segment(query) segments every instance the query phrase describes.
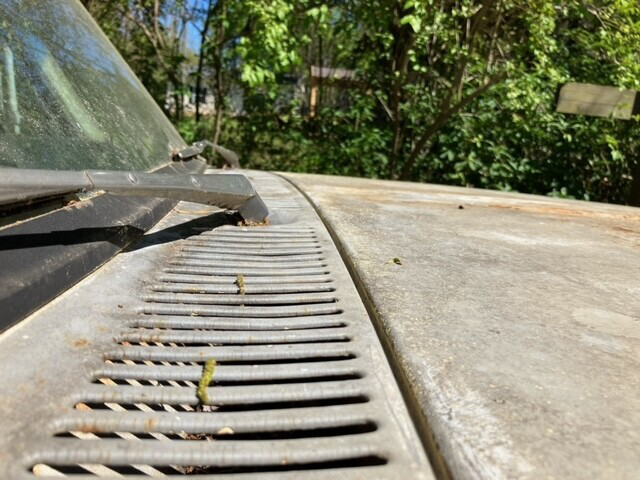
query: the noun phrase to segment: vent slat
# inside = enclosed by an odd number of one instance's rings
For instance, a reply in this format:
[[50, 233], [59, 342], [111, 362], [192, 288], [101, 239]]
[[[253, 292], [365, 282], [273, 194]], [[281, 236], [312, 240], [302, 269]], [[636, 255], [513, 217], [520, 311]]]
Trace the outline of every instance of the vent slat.
[[[318, 275], [282, 276], [274, 277], [268, 276], [254, 277], [245, 275], [245, 284], [248, 285], [276, 285], [314, 283], [328, 283], [334, 281], [330, 274]], [[206, 284], [229, 284], [233, 285], [237, 280], [237, 276], [216, 276], [208, 274], [189, 273], [181, 274], [164, 273], [158, 276], [158, 281], [187, 283], [208, 285]]]
[[217, 246], [209, 242], [201, 242], [194, 240], [188, 240], [183, 243], [185, 248], [198, 247], [201, 252], [220, 254], [241, 255], [261, 256], [272, 257], [279, 257], [281, 256], [288, 257], [300, 255], [317, 255], [320, 251], [320, 246], [313, 248], [287, 247], [283, 246], [278, 248], [242, 248]]
[[[274, 365], [267, 368], [257, 368], [253, 366], [236, 366], [218, 365], [215, 371], [214, 381], [255, 381], [312, 378], [338, 376], [363, 376], [363, 369], [359, 362], [352, 360], [343, 362], [319, 362], [304, 366], [297, 364]], [[199, 381], [203, 373], [203, 368], [199, 366], [171, 366], [121, 365], [111, 364], [98, 368], [93, 374], [94, 378], [159, 380], [180, 380]]]
[[303, 276], [312, 275], [324, 275], [330, 273], [326, 267], [302, 268], [293, 270], [293, 269], [264, 268], [246, 267], [241, 269], [235, 268], [220, 268], [189, 266], [173, 266], [162, 269], [167, 273], [198, 274], [218, 276], [229, 276], [236, 277], [240, 274], [250, 276], [292, 276], [299, 275]]
[[241, 232], [225, 231], [217, 228], [215, 231], [204, 231], [198, 236], [203, 237], [213, 237], [217, 239], [249, 240], [254, 241], [258, 240], [273, 241], [290, 241], [292, 242], [300, 240], [304, 241], [317, 240], [318, 236], [315, 232], [305, 233], [294, 233], [273, 232], [269, 233], [263, 232]]
[[138, 312], [147, 314], [188, 315], [223, 317], [242, 317], [265, 318], [275, 318], [305, 316], [336, 314], [341, 313], [341, 308], [335, 303], [327, 304], [313, 304], [297, 306], [274, 306], [268, 309], [261, 306], [245, 306], [241, 307], [225, 306], [211, 306], [168, 304], [147, 304], [139, 308]]
[[[245, 469], [245, 474], [236, 469], [221, 470], [213, 472], [206, 469], [196, 470], [198, 480], [254, 480], [258, 479], [273, 480], [298, 480], [302, 478], [312, 480], [342, 480], [352, 477], [358, 479], [392, 478], [399, 469], [397, 465], [390, 467], [379, 462], [365, 463], [361, 461], [353, 462], [343, 462], [339, 465], [334, 463], [325, 465], [308, 465], [298, 468], [293, 467], [267, 470], [263, 469]], [[96, 480], [95, 475], [73, 474], [73, 480]], [[56, 471], [50, 467], [41, 464], [37, 464], [38, 471]], [[108, 477], [109, 480], [122, 478], [120, 477]], [[417, 478], [431, 479], [431, 477], [425, 476]], [[167, 474], [167, 478], [177, 478]], [[127, 477], [137, 479], [146, 477]], [[404, 472], [411, 472], [407, 468]], [[66, 475], [57, 474], [62, 477]]]
[[136, 360], [192, 362], [203, 362], [210, 358], [214, 358], [219, 362], [238, 362], [280, 360], [296, 360], [334, 358], [352, 358], [356, 356], [354, 347], [349, 344], [312, 344], [308, 345], [292, 344], [277, 345], [271, 346], [257, 345], [249, 347], [241, 346], [193, 347], [178, 347], [148, 348], [135, 346], [115, 348], [105, 353], [104, 358], [112, 360]]
[[278, 466], [286, 462], [290, 464], [300, 464], [352, 459], [373, 456], [379, 456], [382, 449], [378, 444], [376, 434], [362, 434], [355, 440], [350, 437], [339, 437], [327, 439], [306, 439], [265, 442], [226, 442], [219, 444], [214, 448], [207, 442], [159, 442], [146, 440], [134, 441], [103, 439], [98, 446], [95, 442], [61, 438], [40, 445], [33, 462], [52, 465], [61, 464], [79, 464], [122, 465], [140, 464], [151, 465], [215, 465], [219, 467], [254, 466]]
[[267, 234], [265, 235], [274, 234], [316, 234], [316, 229], [312, 227], [296, 226], [284, 226], [280, 225], [271, 227], [256, 228], [236, 227], [224, 225], [215, 230], [217, 232], [232, 233], [237, 234], [260, 235]]
[[[275, 285], [269, 284], [257, 285], [245, 282], [244, 291], [245, 295], [260, 294], [308, 293], [325, 292], [330, 292], [335, 291], [335, 287], [326, 283], [315, 283], [298, 285], [294, 284]], [[153, 285], [148, 288], [152, 291], [159, 292], [205, 294], [238, 294], [238, 285], [235, 282], [231, 285], [205, 285], [178, 283], [162, 283]]]
[[[228, 405], [263, 404], [357, 398], [367, 399], [371, 395], [362, 379], [356, 379], [347, 382], [341, 381], [299, 384], [238, 386], [219, 386], [207, 388], [208, 397], [207, 405], [221, 406]], [[75, 396], [83, 403], [105, 403], [128, 404], [142, 403], [151, 404], [175, 404], [198, 405], [200, 402], [194, 389], [179, 387], [151, 387], [107, 386], [90, 385]]]
[[197, 238], [201, 241], [208, 241], [215, 242], [217, 244], [223, 244], [242, 245], [247, 244], [265, 246], [279, 246], [283, 244], [290, 245], [294, 244], [315, 245], [321, 243], [313, 237], [288, 237], [280, 239], [261, 236], [263, 237], [249, 236], [230, 236], [208, 232], [210, 233], [204, 232]]
[[343, 328], [337, 329], [316, 329], [291, 332], [287, 331], [278, 332], [266, 331], [253, 332], [241, 331], [196, 331], [174, 330], [158, 330], [154, 331], [144, 330], [136, 330], [122, 333], [114, 338], [119, 343], [129, 342], [134, 343], [146, 342], [151, 343], [178, 343], [191, 344], [195, 343], [202, 344], [210, 343], [217, 344], [235, 344], [244, 345], [317, 342], [344, 342], [350, 339], [349, 333]]
[[184, 247], [176, 254], [176, 258], [192, 258], [216, 260], [222, 260], [232, 262], [239, 262], [248, 261], [262, 263], [271, 265], [278, 264], [297, 264], [298, 262], [315, 261], [319, 261], [323, 260], [322, 254], [318, 253], [310, 255], [299, 255], [280, 257], [268, 257], [256, 255], [226, 255], [222, 254], [208, 253], [206, 249], [203, 251], [197, 247]]
[[[273, 270], [274, 265], [265, 264], [264, 262], [219, 260], [175, 257], [167, 262], [169, 265], [188, 266], [205, 266], [211, 268], [231, 268], [236, 269], [236, 272], [240, 272], [244, 269], [256, 270], [261, 269], [268, 269]], [[318, 268], [325, 269], [327, 264], [320, 261], [301, 261], [293, 263], [280, 263], [275, 266], [279, 269], [296, 270]]]
[[265, 306], [276, 305], [292, 305], [307, 304], [332, 303], [337, 301], [334, 294], [330, 293], [278, 294], [270, 294], [252, 295], [240, 292], [240, 287], [238, 287], [235, 295], [215, 294], [175, 293], [165, 292], [151, 293], [142, 295], [142, 299], [146, 302], [209, 305], [261, 305]]
[[272, 330], [294, 330], [338, 327], [347, 326], [346, 318], [340, 316], [332, 315], [326, 316], [320, 315], [304, 317], [294, 317], [270, 319], [266, 318], [240, 318], [208, 317], [162, 316], [145, 315], [136, 317], [128, 324], [132, 327], [188, 329], [240, 330], [251, 330], [255, 331]]
[[310, 250], [316, 253], [323, 248], [319, 241], [308, 241], [301, 243], [284, 241], [273, 243], [265, 243], [259, 240], [248, 242], [219, 242], [213, 237], [208, 237], [201, 235], [195, 237], [191, 237], [183, 242], [183, 245], [194, 245], [207, 246], [215, 248], [228, 249], [232, 249], [240, 252], [248, 250], [269, 251], [306, 250]]
[[76, 431], [100, 433], [115, 432], [147, 433], [151, 432], [168, 434], [187, 433], [217, 433], [221, 430], [227, 428], [231, 430], [230, 435], [237, 433], [280, 431], [329, 428], [364, 425], [372, 422], [373, 411], [361, 405], [347, 405], [305, 409], [305, 416], [300, 416], [300, 411], [296, 409], [287, 409], [275, 410], [266, 415], [257, 416], [249, 412], [218, 412], [214, 415], [203, 415], [199, 412], [155, 412], [151, 413], [130, 411], [122, 412], [88, 411], [78, 415], [67, 415], [56, 419], [51, 428], [57, 432]]

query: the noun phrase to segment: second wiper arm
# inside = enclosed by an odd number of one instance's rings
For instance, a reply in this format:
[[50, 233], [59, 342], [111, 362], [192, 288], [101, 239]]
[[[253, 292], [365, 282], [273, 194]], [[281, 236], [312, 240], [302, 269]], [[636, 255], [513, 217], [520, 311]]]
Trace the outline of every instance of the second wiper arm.
[[0, 170], [0, 194], [4, 190], [5, 195], [0, 195], [6, 204], [8, 197], [6, 193], [11, 191], [11, 202], [21, 201], [40, 196], [45, 192], [54, 193], [100, 190], [119, 195], [158, 197], [195, 202], [238, 211], [245, 221], [263, 222], [269, 213], [265, 205], [247, 178], [240, 174], [178, 174], [90, 170], [78, 171], [66, 171], [6, 168]]

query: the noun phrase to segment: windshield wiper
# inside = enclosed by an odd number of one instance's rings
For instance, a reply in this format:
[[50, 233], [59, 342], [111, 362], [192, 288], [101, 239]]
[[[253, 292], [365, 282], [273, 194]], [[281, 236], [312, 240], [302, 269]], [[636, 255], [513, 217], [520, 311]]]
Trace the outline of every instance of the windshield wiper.
[[83, 191], [99, 190], [118, 195], [159, 197], [205, 204], [236, 211], [248, 222], [263, 222], [269, 213], [267, 208], [247, 178], [240, 174], [179, 174], [89, 170], [79, 171], [64, 171], [4, 168], [0, 170], [0, 204], [20, 202], [42, 196]]

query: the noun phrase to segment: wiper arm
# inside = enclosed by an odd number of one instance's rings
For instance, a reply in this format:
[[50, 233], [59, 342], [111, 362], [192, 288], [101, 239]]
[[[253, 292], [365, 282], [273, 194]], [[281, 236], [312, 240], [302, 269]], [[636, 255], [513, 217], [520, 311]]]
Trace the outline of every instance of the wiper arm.
[[0, 170], [0, 203], [12, 203], [42, 196], [46, 194], [67, 193], [82, 191], [99, 190], [118, 195], [159, 197], [205, 204], [236, 211], [247, 221], [262, 222], [269, 214], [267, 208], [246, 177], [240, 174], [178, 174], [91, 170], [79, 171], [65, 171], [5, 168]]

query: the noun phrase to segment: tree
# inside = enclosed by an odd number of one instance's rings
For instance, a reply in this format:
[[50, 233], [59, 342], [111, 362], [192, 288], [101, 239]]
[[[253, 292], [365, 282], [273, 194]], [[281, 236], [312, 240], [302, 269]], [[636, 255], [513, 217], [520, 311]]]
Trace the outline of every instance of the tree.
[[207, 0], [204, 4], [202, 10], [197, 12], [203, 17], [201, 29], [199, 29], [200, 37], [200, 50], [198, 54], [198, 64], [196, 74], [195, 101], [195, 118], [196, 122], [199, 122], [201, 117], [200, 106], [203, 78], [203, 73], [208, 49], [207, 48], [208, 44], [207, 40], [211, 21], [215, 8], [220, 2], [215, 2], [212, 0]]
[[374, 46], [359, 64], [365, 78], [370, 78], [372, 85], [386, 101], [388, 119], [392, 125], [393, 136], [389, 164], [389, 177], [412, 178], [415, 163], [438, 132], [449, 120], [494, 86], [503, 81], [517, 68], [535, 68], [535, 55], [532, 50], [539, 46], [546, 48], [551, 32], [537, 27], [544, 24], [548, 12], [549, 2], [532, 2], [516, 0], [483, 0], [399, 1], [389, 2], [382, 0], [366, 5], [356, 2], [354, 16], [361, 20], [359, 43]]
[[182, 118], [182, 101], [184, 86], [184, 73], [183, 68], [185, 60], [184, 49], [186, 30], [194, 15], [193, 8], [188, 0], [108, 0], [104, 1], [82, 0], [84, 5], [99, 23], [160, 105], [164, 107], [169, 86], [173, 89], [174, 112], [175, 120]]
[[[198, 92], [205, 81], [214, 86], [216, 116], [193, 129], [191, 118], [178, 123], [186, 134], [230, 143], [256, 165], [273, 168], [451, 183], [618, 202], [640, 199], [639, 123], [555, 114], [555, 92], [568, 80], [640, 88], [640, 62], [636, 62], [640, 37], [640, 7], [635, 0], [456, 0], [299, 0], [83, 0], [161, 105], [169, 82], [180, 84], [184, 59], [179, 46], [188, 22], [196, 25], [202, 42], [195, 77]], [[282, 74], [308, 81], [310, 65], [355, 69], [357, 78], [348, 88], [322, 85], [320, 114], [313, 118], [306, 117], [303, 96], [286, 97], [278, 80]], [[244, 107], [239, 118], [227, 114], [231, 92], [243, 91]], [[197, 120], [203, 118], [197, 105]]]

